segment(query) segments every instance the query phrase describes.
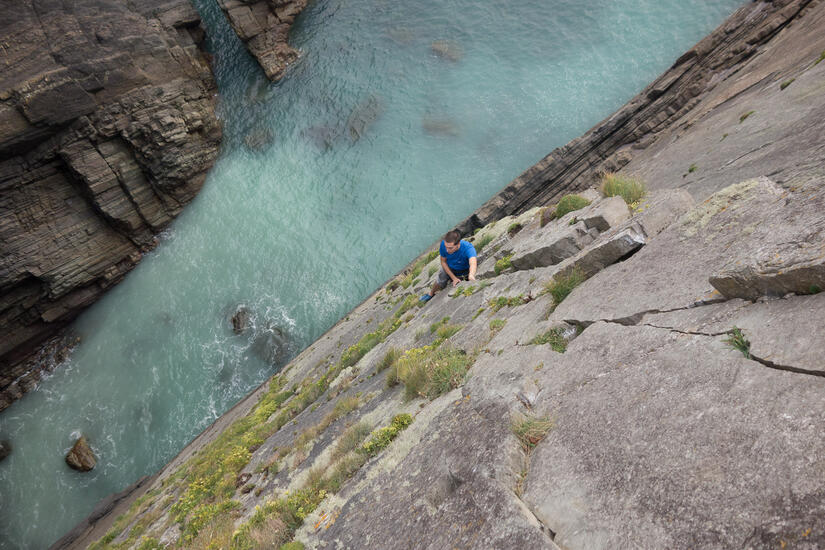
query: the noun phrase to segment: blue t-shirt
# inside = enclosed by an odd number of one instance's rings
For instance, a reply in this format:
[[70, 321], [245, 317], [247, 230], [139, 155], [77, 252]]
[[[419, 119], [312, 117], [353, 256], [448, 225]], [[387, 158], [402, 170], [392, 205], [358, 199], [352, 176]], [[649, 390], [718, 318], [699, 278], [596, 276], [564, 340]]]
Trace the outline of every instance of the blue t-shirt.
[[446, 259], [447, 264], [453, 272], [469, 271], [469, 258], [476, 257], [477, 255], [476, 251], [472, 244], [465, 240], [460, 240], [459, 249], [452, 254], [448, 254], [443, 239], [440, 245], [440, 256]]

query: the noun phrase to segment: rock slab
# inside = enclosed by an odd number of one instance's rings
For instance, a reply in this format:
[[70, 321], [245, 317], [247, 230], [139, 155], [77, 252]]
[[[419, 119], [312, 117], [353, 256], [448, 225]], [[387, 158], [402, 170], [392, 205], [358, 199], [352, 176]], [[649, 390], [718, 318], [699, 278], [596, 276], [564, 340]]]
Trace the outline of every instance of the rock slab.
[[78, 471], [85, 472], [91, 471], [96, 466], [96, 459], [93, 452], [89, 446], [85, 436], [81, 436], [75, 443], [68, 453], [65, 458], [66, 463], [72, 468]]

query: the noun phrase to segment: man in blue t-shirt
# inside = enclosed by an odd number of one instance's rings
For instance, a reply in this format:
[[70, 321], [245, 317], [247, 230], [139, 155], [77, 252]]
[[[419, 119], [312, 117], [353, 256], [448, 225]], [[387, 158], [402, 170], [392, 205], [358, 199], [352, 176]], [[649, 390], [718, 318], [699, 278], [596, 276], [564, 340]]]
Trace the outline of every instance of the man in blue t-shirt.
[[440, 259], [442, 268], [439, 272], [436, 280], [429, 293], [422, 296], [420, 301], [425, 302], [432, 298], [436, 292], [446, 287], [451, 280], [453, 286], [458, 285], [462, 277], [474, 282], [477, 268], [477, 253], [472, 244], [465, 240], [461, 240], [459, 232], [454, 230], [446, 234], [440, 245]]

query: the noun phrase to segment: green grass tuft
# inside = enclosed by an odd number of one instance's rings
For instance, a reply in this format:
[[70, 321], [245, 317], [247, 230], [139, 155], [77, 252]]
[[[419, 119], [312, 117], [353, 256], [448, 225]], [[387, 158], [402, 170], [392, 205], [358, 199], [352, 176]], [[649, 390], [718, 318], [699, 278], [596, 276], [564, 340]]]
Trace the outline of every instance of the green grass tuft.
[[601, 193], [606, 197], [621, 196], [628, 205], [636, 205], [646, 194], [646, 189], [644, 184], [640, 181], [632, 177], [613, 173], [607, 173], [602, 179], [600, 187]]
[[518, 223], [514, 223], [509, 226], [507, 230], [508, 236], [512, 238], [513, 236], [523, 229], [523, 228], [522, 224]]
[[815, 61], [813, 66], [815, 66], [825, 59], [825, 49], [820, 55], [818, 59]]
[[535, 345], [541, 345], [550, 344], [552, 350], [563, 354], [566, 350], [568, 342], [563, 336], [563, 330], [560, 328], [555, 328], [549, 330], [544, 333], [538, 335], [531, 340], [528, 344]]
[[511, 268], [511, 262], [512, 254], [504, 257], [500, 259], [495, 263], [494, 270], [496, 275], [500, 274], [507, 269]]
[[793, 83], [795, 80], [795, 78], [792, 78], [785, 81], [780, 84], [780, 90], [783, 90]]
[[376, 367], [376, 372], [381, 372], [385, 370], [395, 364], [395, 363], [402, 354], [399, 350], [393, 347], [389, 349], [385, 355]]
[[586, 279], [583, 274], [579, 269], [574, 269], [567, 276], [555, 277], [545, 285], [544, 292], [551, 295], [555, 305], [559, 304], [579, 285]]
[[698, 166], [694, 163], [690, 165], [688, 169], [688, 173], [692, 173], [696, 171], [698, 168]]
[[492, 319], [489, 323], [489, 327], [492, 332], [498, 332], [504, 327], [506, 323], [506, 319]]
[[560, 218], [568, 213], [588, 206], [591, 202], [582, 196], [571, 194], [572, 195], [567, 195], [561, 198], [556, 208], [556, 218]]
[[406, 413], [395, 415], [391, 421], [390, 425], [376, 430], [371, 434], [370, 439], [361, 446], [360, 451], [370, 457], [377, 455], [382, 450], [388, 446], [397, 436], [400, 432], [407, 428], [412, 422], [412, 417]]
[[514, 307], [526, 304], [529, 301], [521, 294], [513, 297], [499, 296], [488, 301], [492, 310], [496, 312], [504, 307]]
[[528, 452], [534, 448], [546, 435], [553, 426], [553, 422], [547, 417], [537, 417], [530, 415], [520, 415], [512, 420], [511, 428], [521, 444], [523, 449]]
[[398, 362], [396, 368], [396, 378], [405, 384], [405, 398], [409, 400], [418, 397], [433, 399], [440, 395], [460, 386], [467, 371], [474, 361], [474, 357], [466, 354], [460, 350], [430, 346], [408, 350]]
[[481, 237], [478, 242], [474, 244], [474, 249], [475, 247], [477, 253], [481, 253], [481, 252], [494, 238], [492, 234], [488, 233]]
[[548, 223], [556, 218], [556, 207], [552, 206], [548, 206], [542, 208], [540, 212], [540, 227], [544, 227]]
[[740, 124], [743, 122], [751, 115], [756, 112], [753, 110], [751, 110], [741, 115], [739, 120]]
[[731, 347], [740, 351], [746, 358], [750, 359], [750, 343], [740, 328], [734, 326], [728, 333], [730, 336], [723, 341]]

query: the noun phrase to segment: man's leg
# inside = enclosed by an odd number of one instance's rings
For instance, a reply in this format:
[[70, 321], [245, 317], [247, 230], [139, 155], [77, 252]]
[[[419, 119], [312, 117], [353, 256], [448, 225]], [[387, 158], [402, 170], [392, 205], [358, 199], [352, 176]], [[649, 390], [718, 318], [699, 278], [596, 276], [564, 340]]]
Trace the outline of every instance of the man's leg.
[[427, 294], [428, 298], [422, 297], [422, 301], [426, 301], [433, 297], [438, 291], [446, 287], [450, 280], [443, 268], [439, 272], [434, 283], [431, 288], [429, 293]]

